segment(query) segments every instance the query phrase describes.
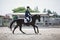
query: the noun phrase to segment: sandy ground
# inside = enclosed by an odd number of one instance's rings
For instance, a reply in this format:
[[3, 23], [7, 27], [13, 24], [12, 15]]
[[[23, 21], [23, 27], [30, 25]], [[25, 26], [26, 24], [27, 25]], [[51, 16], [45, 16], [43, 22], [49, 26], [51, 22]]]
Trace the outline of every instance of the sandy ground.
[[0, 27], [0, 40], [60, 40], [60, 28], [39, 28], [39, 34], [35, 34], [33, 28], [28, 28], [30, 29], [23, 28], [23, 31], [27, 34], [22, 34], [19, 30], [19, 28], [16, 29], [15, 34], [12, 34], [12, 31], [7, 27]]

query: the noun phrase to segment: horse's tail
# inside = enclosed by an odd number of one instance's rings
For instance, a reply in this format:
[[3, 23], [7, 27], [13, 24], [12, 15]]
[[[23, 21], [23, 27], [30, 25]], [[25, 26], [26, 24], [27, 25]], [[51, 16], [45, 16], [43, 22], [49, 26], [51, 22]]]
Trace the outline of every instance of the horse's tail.
[[12, 30], [12, 27], [13, 23], [17, 22], [15, 21], [17, 20], [13, 20], [10, 25], [10, 29]]

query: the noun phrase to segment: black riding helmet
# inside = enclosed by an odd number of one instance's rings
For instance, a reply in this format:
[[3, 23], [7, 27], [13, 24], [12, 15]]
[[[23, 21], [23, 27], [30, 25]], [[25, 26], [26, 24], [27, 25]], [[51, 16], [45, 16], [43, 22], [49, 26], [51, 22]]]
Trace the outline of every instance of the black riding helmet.
[[27, 8], [30, 8], [28, 5]]

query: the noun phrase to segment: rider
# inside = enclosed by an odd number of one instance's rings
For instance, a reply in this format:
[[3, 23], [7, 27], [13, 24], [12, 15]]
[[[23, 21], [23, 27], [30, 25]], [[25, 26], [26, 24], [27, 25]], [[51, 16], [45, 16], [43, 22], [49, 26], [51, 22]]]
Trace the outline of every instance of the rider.
[[25, 17], [28, 23], [29, 22], [30, 22], [31, 15], [29, 10], [30, 8], [31, 7], [27, 6], [27, 10], [25, 12]]

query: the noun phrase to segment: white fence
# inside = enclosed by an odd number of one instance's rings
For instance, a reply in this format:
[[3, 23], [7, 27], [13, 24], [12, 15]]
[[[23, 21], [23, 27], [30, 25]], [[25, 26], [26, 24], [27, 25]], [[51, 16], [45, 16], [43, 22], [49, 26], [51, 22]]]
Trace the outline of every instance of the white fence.
[[60, 25], [60, 18], [45, 18], [43, 22], [43, 17], [39, 23], [38, 21], [35, 23], [45, 25]]

